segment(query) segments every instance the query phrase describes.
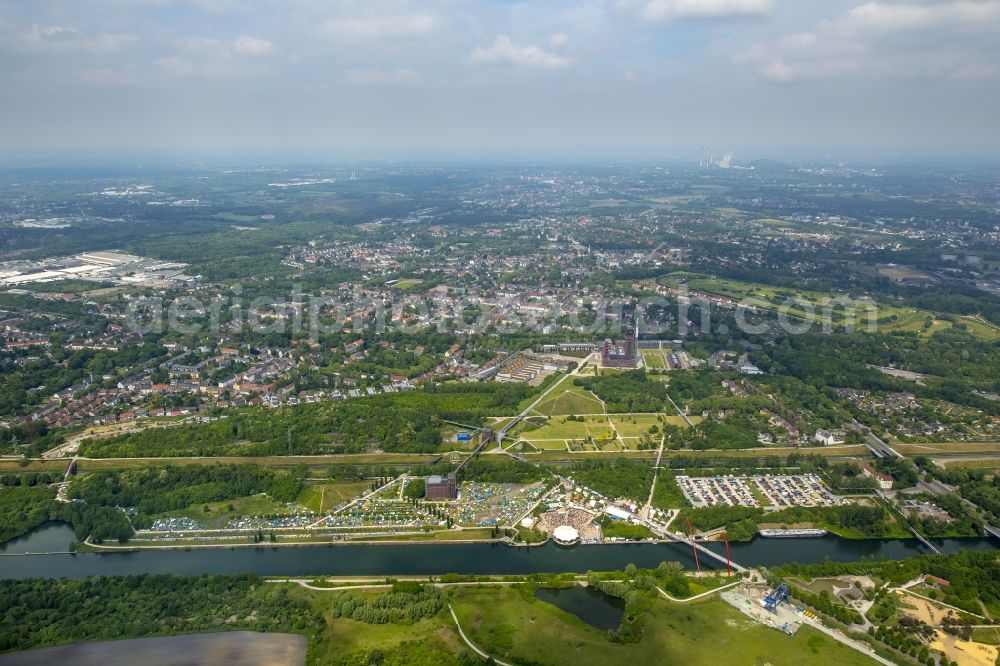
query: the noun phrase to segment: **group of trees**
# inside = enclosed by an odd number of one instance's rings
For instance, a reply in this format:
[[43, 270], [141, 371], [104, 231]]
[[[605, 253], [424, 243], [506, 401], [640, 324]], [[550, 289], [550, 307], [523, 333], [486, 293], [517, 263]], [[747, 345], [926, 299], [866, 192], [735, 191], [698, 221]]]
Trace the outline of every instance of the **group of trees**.
[[421, 619], [434, 616], [444, 607], [443, 594], [439, 588], [414, 582], [405, 582], [395, 581], [389, 591], [381, 594], [372, 595], [347, 592], [338, 594], [333, 600], [331, 607], [332, 617], [337, 618], [341, 617], [371, 624], [413, 624]]
[[619, 458], [613, 461], [589, 461], [574, 464], [568, 474], [576, 483], [594, 490], [611, 499], [625, 498], [644, 503], [648, 496], [654, 473], [653, 467], [647, 462], [630, 460], [626, 458]]
[[356, 453], [375, 448], [393, 452], [434, 452], [440, 447], [443, 421], [480, 422], [489, 414], [513, 412], [520, 401], [531, 394], [534, 389], [518, 384], [449, 384], [431, 385], [427, 389], [337, 402], [314, 403], [271, 410], [248, 408], [233, 411], [210, 423], [195, 423], [166, 428], [154, 428], [102, 440], [86, 440], [80, 453], [94, 457], [179, 456], [227, 455], [246, 456], [329, 453]]
[[424, 497], [426, 489], [426, 479], [418, 478], [409, 480], [406, 485], [403, 492], [404, 497], [414, 500], [419, 499]]
[[[61, 507], [54, 501], [56, 489], [45, 486], [34, 486], [24, 485], [8, 486], [6, 482], [0, 490], [0, 544], [24, 534], [50, 520], [59, 519], [62, 515]], [[5, 476], [4, 482], [10, 478]]]
[[791, 523], [811, 522], [851, 536], [875, 537], [884, 536], [892, 529], [887, 512], [882, 507], [847, 504], [833, 507], [812, 507], [796, 506], [768, 513], [761, 508], [723, 505], [684, 510], [685, 518], [690, 519], [692, 526], [700, 531], [724, 527], [730, 540], [736, 541], [752, 539], [757, 532], [759, 523]]
[[792, 586], [792, 594], [796, 599], [818, 611], [831, 616], [845, 624], [861, 624], [864, 620], [860, 613], [839, 603], [830, 600], [829, 595], [815, 594], [796, 586]]
[[668, 388], [669, 395], [677, 404], [686, 405], [702, 401], [707, 401], [717, 398], [722, 398], [728, 395], [728, 391], [723, 387], [719, 374], [706, 367], [702, 369], [688, 372], [672, 373]]
[[192, 577], [157, 575], [51, 580], [44, 579], [0, 580], [0, 606], [6, 610], [0, 617], [0, 652], [87, 640], [115, 640], [130, 637], [216, 631], [220, 628], [313, 633], [323, 626], [322, 616], [282, 586], [264, 584], [263, 578], [250, 574]]
[[605, 402], [608, 413], [645, 413], [662, 411], [667, 395], [667, 389], [665, 383], [650, 378], [642, 369], [619, 373], [614, 373], [574, 379], [574, 384], [594, 393]]
[[0, 475], [0, 487], [16, 487], [20, 486], [27, 487], [44, 486], [62, 481], [62, 473], [54, 471], [39, 471], [37, 472], [23, 472], [15, 474], [8, 474]]
[[1000, 475], [989, 474], [983, 469], [950, 466], [946, 468], [940, 468], [927, 458], [918, 458], [914, 461], [925, 471], [929, 479], [937, 479], [947, 484], [957, 486], [962, 497], [976, 505], [984, 512], [987, 519], [994, 523], [1000, 522]]
[[[934, 637], [935, 631], [931, 626], [918, 619], [908, 615], [902, 615], [895, 625], [882, 625], [869, 628], [869, 635], [897, 650], [913, 657], [922, 663], [932, 666], [937, 662], [930, 653], [927, 642]], [[971, 629], [968, 636], [971, 638]]]
[[[990, 415], [1000, 415], [1000, 405], [975, 393], [974, 389], [997, 390], [998, 386], [994, 370], [1000, 362], [1000, 354], [994, 345], [967, 338], [957, 341], [948, 341], [936, 337], [926, 340], [915, 336], [857, 333], [849, 335], [821, 335], [809, 334], [785, 337], [775, 346], [754, 354], [753, 359], [761, 368], [774, 374], [792, 376], [821, 390], [848, 388], [879, 392], [909, 391], [923, 398], [942, 400], [978, 409]], [[920, 384], [887, 375], [868, 365], [891, 366], [932, 375]], [[858, 420], [863, 420], [866, 415], [857, 411]]]
[[673, 450], [683, 449], [700, 450], [739, 450], [760, 446], [757, 437], [758, 430], [763, 429], [760, 418], [756, 416], [757, 410], [753, 409], [750, 413], [737, 413], [720, 420], [710, 418], [690, 428], [679, 428], [667, 425], [667, 447]]
[[532, 464], [511, 459], [491, 460], [485, 460], [481, 458], [475, 458], [465, 467], [463, 473], [465, 479], [493, 483], [506, 483], [527, 484], [542, 480], [546, 475], [546, 471]]
[[907, 582], [923, 574], [929, 574], [948, 580], [950, 584], [941, 589], [944, 602], [973, 613], [982, 614], [979, 599], [986, 605], [992, 615], [1000, 612], [1000, 560], [995, 550], [977, 551], [964, 550], [950, 555], [920, 555], [903, 560], [864, 560], [847, 563], [827, 561], [814, 564], [792, 563], [771, 568], [774, 573], [784, 576], [824, 576], [865, 575], [878, 577], [896, 585]]
[[80, 499], [83, 503], [73, 503], [71, 517], [79, 537], [89, 534], [96, 542], [111, 537], [126, 541], [132, 532], [128, 519], [120, 509], [126, 507], [134, 511], [130, 522], [137, 528], [149, 527], [156, 515], [194, 505], [264, 493], [277, 502], [292, 502], [301, 490], [305, 471], [302, 467], [291, 471], [277, 471], [258, 465], [243, 464], [227, 466], [173, 466], [118, 470], [96, 470], [71, 482], [69, 493], [71, 498]]

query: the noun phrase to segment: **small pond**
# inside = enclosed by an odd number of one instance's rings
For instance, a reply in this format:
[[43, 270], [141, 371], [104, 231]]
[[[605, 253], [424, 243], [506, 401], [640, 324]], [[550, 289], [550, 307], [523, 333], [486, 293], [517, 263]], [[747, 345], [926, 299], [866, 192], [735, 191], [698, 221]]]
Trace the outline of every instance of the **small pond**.
[[612, 630], [618, 628], [624, 615], [625, 600], [610, 596], [594, 588], [579, 586], [563, 589], [539, 588], [535, 594], [536, 598], [542, 601], [553, 604], [562, 610], [575, 616], [587, 624], [603, 631]]

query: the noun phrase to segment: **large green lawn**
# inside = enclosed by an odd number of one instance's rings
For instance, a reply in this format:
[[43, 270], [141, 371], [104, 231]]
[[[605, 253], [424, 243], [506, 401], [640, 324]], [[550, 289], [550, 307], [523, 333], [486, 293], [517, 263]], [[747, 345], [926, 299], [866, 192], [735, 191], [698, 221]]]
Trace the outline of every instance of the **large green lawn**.
[[535, 406], [534, 411], [540, 414], [548, 416], [567, 415], [600, 414], [605, 412], [604, 406], [598, 397], [591, 392], [574, 385], [571, 378], [567, 377], [541, 402]]
[[212, 529], [224, 528], [229, 519], [262, 515], [283, 515], [297, 513], [303, 510], [301, 506], [279, 503], [262, 493], [262, 494], [194, 505], [157, 515], [161, 517], [189, 517], [204, 523], [205, 527]]
[[613, 434], [608, 418], [604, 416], [586, 416], [584, 421], [567, 421], [565, 417], [559, 416], [550, 419], [547, 424], [539, 428], [522, 433], [521, 437], [537, 446], [536, 442], [544, 445], [546, 441], [559, 440], [565, 442], [565, 440], [585, 440], [589, 435], [595, 439], [610, 438]]
[[757, 624], [720, 600], [681, 606], [664, 601], [657, 603], [647, 619], [643, 638], [638, 644], [620, 645], [610, 643], [604, 633], [553, 606], [511, 589], [466, 589], [455, 593], [452, 603], [468, 637], [496, 658], [516, 663], [586, 666], [603, 666], [607, 664], [683, 664], [687, 666], [745, 665], [768, 664], [775, 666], [849, 666], [875, 663], [867, 657], [807, 627], [791, 637]]
[[365, 481], [352, 482], [333, 482], [309, 484], [304, 487], [297, 500], [299, 503], [317, 513], [322, 513], [344, 501], [359, 495], [370, 487], [370, 483]]
[[581, 392], [568, 390], [548, 398], [534, 409], [539, 413], [548, 416], [604, 413], [604, 405], [591, 394], [587, 395]]
[[458, 666], [461, 662], [457, 655], [470, 652], [454, 630], [454, 624], [446, 610], [431, 618], [422, 620], [412, 625], [388, 624], [368, 624], [347, 619], [333, 619], [327, 610], [334, 597], [333, 593], [309, 591], [290, 585], [289, 594], [306, 602], [325, 618], [325, 626], [318, 632], [311, 635], [307, 663], [326, 664], [404, 664], [416, 666]]
[[[662, 425], [659, 421], [657, 415], [653, 414], [646, 415], [642, 414], [635, 415], [617, 415], [610, 417], [619, 435], [624, 438], [638, 438], [645, 434], [648, 434], [651, 427], [656, 426], [659, 431]], [[656, 437], [658, 440], [659, 436], [657, 433]]]
[[[746, 300], [764, 309], [771, 310], [784, 309], [788, 314], [817, 322], [821, 321], [826, 300], [838, 295], [806, 290], [783, 289], [765, 285], [713, 277], [698, 276], [688, 280], [687, 284], [689, 288], [741, 300]], [[936, 332], [950, 328], [953, 324], [947, 320], [937, 318], [937, 313], [910, 307], [900, 307], [878, 302], [873, 311], [878, 313], [878, 331], [885, 333], [896, 331], [918, 332], [924, 338]], [[971, 335], [986, 341], [992, 341], [1000, 337], [1000, 331], [997, 327], [970, 317], [961, 317], [957, 320], [965, 325]], [[855, 314], [855, 326], [863, 330], [868, 324], [869, 312], [864, 305], [860, 305]], [[832, 315], [834, 325], [844, 325], [844, 313], [835, 308]], [[928, 317], [932, 322], [931, 328], [923, 329], [923, 323]], [[811, 310], [806, 307], [807, 302], [813, 306]]]

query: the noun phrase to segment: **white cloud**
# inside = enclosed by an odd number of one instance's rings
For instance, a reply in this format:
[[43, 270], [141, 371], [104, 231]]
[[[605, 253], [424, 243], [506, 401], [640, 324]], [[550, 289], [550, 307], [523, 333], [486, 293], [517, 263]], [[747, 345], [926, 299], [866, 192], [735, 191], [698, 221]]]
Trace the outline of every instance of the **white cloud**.
[[484, 64], [552, 68], [566, 67], [572, 64], [572, 60], [566, 56], [544, 50], [536, 46], [515, 46], [508, 35], [499, 34], [491, 46], [475, 48], [470, 55], [470, 62], [477, 64]]
[[273, 48], [273, 43], [267, 40], [244, 35], [237, 38], [233, 44], [232, 50], [236, 55], [257, 56], [265, 56], [272, 52]]
[[178, 41], [175, 54], [154, 59], [154, 65], [162, 71], [171, 75], [180, 77], [203, 76], [233, 76], [243, 71], [258, 70], [266, 65], [251, 57], [268, 55], [273, 49], [273, 44], [267, 40], [246, 36], [242, 36], [230, 43], [225, 43], [216, 39], [205, 37], [187, 37]]
[[30, 30], [21, 35], [21, 45], [30, 50], [60, 54], [77, 53], [101, 56], [110, 54], [125, 46], [138, 42], [137, 36], [130, 33], [102, 33], [91, 36], [76, 29], [57, 25], [33, 25]]
[[350, 42], [390, 40], [417, 37], [433, 31], [439, 24], [439, 20], [435, 15], [424, 13], [415, 13], [402, 15], [384, 14], [374, 14], [366, 16], [347, 16], [328, 19], [321, 24], [321, 32], [333, 40]]
[[569, 38], [566, 34], [562, 32], [558, 32], [550, 36], [549, 41], [549, 45], [554, 49], [559, 49], [564, 47], [569, 43]]
[[769, 13], [772, 8], [772, 0], [618, 0], [616, 7], [625, 14], [649, 23], [655, 23], [673, 20], [707, 18], [722, 18], [755, 16]]
[[851, 76], [926, 77], [979, 77], [997, 75], [1000, 44], [996, 38], [1000, 31], [1000, 0], [946, 0], [939, 2], [916, 4], [909, 2], [871, 2], [855, 7], [836, 18], [818, 23], [813, 30], [786, 35], [770, 43], [758, 43], [736, 55], [735, 62], [751, 65], [764, 79], [781, 82]]

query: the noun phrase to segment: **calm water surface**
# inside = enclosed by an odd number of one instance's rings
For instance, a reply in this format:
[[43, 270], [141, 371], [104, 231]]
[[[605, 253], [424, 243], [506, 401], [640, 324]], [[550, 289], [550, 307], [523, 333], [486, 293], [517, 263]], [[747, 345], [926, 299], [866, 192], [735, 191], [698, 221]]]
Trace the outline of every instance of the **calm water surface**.
[[[191, 575], [248, 572], [271, 576], [311, 576], [316, 575], [357, 576], [468, 574], [524, 574], [548, 572], [585, 572], [589, 570], [621, 570], [630, 562], [642, 568], [653, 568], [663, 560], [678, 561], [692, 570], [695, 566], [690, 547], [679, 544], [619, 544], [560, 548], [550, 543], [541, 547], [512, 547], [500, 544], [428, 544], [237, 548], [41, 555], [15, 555], [11, 553], [66, 551], [75, 534], [66, 524], [49, 524], [24, 537], [0, 547], [0, 578], [57, 577], [81, 578], [86, 576], [173, 573]], [[830, 535], [811, 539], [757, 539], [747, 543], [731, 544], [733, 560], [745, 566], [770, 566], [790, 562], [855, 561], [866, 557], [900, 559], [927, 551], [914, 539], [874, 540], [846, 540]], [[944, 551], [1000, 549], [1000, 539], [975, 538], [971, 539], [948, 539], [935, 542]], [[717, 568], [724, 565], [703, 555], [700, 559], [702, 568]], [[721, 545], [711, 543], [710, 547], [722, 553]]]
[[604, 631], [615, 629], [620, 625], [625, 609], [625, 600], [607, 595], [596, 589], [589, 587], [575, 586], [569, 588], [561, 589], [541, 588], [535, 591], [535, 595], [539, 600], [550, 603], [575, 616], [587, 624]]

